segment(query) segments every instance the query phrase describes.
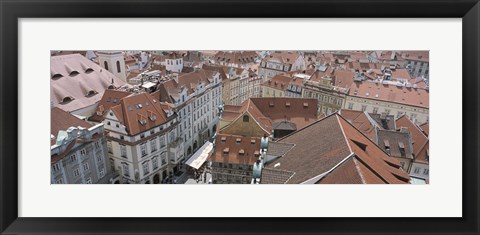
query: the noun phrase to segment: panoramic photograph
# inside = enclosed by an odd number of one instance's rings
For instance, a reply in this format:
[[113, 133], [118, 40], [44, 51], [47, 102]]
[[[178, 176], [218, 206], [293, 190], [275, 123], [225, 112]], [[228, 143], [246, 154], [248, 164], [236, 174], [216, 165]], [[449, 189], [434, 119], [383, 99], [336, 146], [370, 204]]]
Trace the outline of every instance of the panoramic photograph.
[[429, 51], [381, 50], [334, 50], [316, 51], [280, 50], [276, 51], [226, 50], [211, 51], [115, 50], [53, 51], [50, 58], [51, 160], [51, 184], [188, 184], [192, 185], [225, 184], [429, 184]]

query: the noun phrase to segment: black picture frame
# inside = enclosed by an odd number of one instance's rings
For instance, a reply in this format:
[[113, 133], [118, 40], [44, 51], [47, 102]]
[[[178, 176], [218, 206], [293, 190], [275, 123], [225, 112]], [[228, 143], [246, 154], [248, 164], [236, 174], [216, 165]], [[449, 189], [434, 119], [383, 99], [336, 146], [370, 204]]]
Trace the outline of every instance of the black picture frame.
[[[212, 0], [145, 0], [141, 1], [129, 0], [110, 1], [74, 0], [0, 0], [1, 29], [0, 130], [0, 167], [1, 177], [0, 190], [1, 196], [0, 231], [5, 234], [41, 233], [46, 234], [90, 233], [133, 234], [149, 233], [178, 234], [194, 233], [213, 234], [223, 233], [254, 234], [276, 233], [295, 234], [309, 233], [316, 234], [339, 233], [346, 234], [399, 233], [404, 234], [423, 233], [446, 234], [460, 233], [465, 234], [479, 234], [479, 163], [478, 158], [479, 108], [479, 82], [480, 6], [477, 0], [368, 0], [364, 1], [344, 0], [302, 0], [298, 1], [270, 0], [232, 0], [228, 1]], [[376, 18], [380, 17], [395, 18], [462, 18], [463, 61], [462, 72], [463, 85], [462, 89], [463, 127], [462, 135], [463, 179], [463, 218], [457, 218], [30, 218], [18, 217], [17, 209], [18, 201], [18, 106], [18, 18], [53, 18], [61, 17], [72, 18], [166, 17], [256, 17], [260, 18], [271, 17], [277, 18], [284, 17], [327, 17], [344, 18], [363, 17]]]

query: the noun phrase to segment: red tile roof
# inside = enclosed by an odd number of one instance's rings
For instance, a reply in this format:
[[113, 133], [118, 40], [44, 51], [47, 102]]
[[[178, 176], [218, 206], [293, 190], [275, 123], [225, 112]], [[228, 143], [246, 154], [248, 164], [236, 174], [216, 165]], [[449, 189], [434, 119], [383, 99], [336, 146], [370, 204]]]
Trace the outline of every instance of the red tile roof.
[[[106, 116], [107, 112], [110, 108], [119, 104], [121, 99], [127, 96], [132, 94], [132, 93], [124, 91], [112, 90], [106, 90], [102, 97], [102, 98], [98, 104], [96, 111], [93, 114], [89, 119], [91, 121], [98, 122], [102, 122]], [[97, 112], [103, 113], [99, 116]]]
[[413, 146], [413, 152], [415, 161], [424, 162], [424, 163], [428, 162], [428, 156], [429, 140], [427, 136], [423, 133], [422, 129], [412, 122], [406, 115], [403, 115], [396, 120], [396, 125], [398, 129], [399, 129], [403, 127], [408, 129], [408, 130], [411, 134]]
[[[301, 183], [314, 178], [318, 176], [319, 183], [342, 183], [380, 183], [399, 184], [408, 183], [410, 178], [406, 173], [401, 170], [399, 162], [382, 151], [377, 145], [339, 115], [333, 114], [310, 125], [279, 140], [279, 142], [291, 143], [296, 145], [287, 154], [273, 161], [266, 166], [268, 168], [291, 171], [295, 173], [287, 183]], [[328, 174], [321, 180], [320, 175], [326, 173]]]
[[51, 135], [55, 136], [51, 141], [51, 145], [54, 145], [56, 143], [56, 139], [59, 131], [61, 130], [65, 131], [70, 127], [76, 127], [80, 126], [84, 128], [89, 128], [93, 126], [93, 125], [85, 121], [80, 119], [65, 111], [59, 108], [56, 107], [51, 109]]
[[250, 138], [234, 135], [221, 134], [217, 134], [215, 142], [215, 149], [213, 154], [209, 157], [209, 161], [215, 162], [228, 163], [232, 163], [248, 165], [253, 165], [258, 158], [259, 157], [254, 155], [260, 150], [260, 146], [261, 138], [254, 137]]
[[429, 91], [424, 89], [410, 88], [405, 87], [379, 83], [373, 82], [353, 82], [351, 86], [349, 91], [349, 95], [354, 97], [365, 98], [407, 105], [425, 108], [429, 109]]
[[166, 122], [168, 118], [159, 101], [154, 98], [154, 97], [147, 93], [141, 93], [125, 97], [121, 99], [120, 104], [112, 107], [111, 110], [123, 125], [127, 128], [127, 132], [130, 135], [135, 135], [160, 125]]

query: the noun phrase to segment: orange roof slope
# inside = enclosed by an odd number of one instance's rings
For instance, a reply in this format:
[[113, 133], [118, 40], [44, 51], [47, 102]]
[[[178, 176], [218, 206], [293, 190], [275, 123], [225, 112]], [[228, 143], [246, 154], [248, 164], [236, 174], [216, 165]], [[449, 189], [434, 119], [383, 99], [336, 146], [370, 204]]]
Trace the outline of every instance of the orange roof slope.
[[376, 183], [399, 184], [408, 183], [410, 177], [400, 169], [400, 165], [398, 161], [390, 157], [377, 146], [374, 142], [369, 139], [347, 121], [337, 114], [333, 114], [310, 125], [279, 140], [279, 142], [291, 143], [296, 145], [288, 153], [268, 164], [266, 168], [270, 168], [295, 172], [295, 174], [285, 183], [301, 183], [318, 177], [317, 183], [347, 183], [351, 184], [358, 183]]
[[216, 142], [214, 153], [209, 157], [209, 161], [215, 162], [228, 163], [232, 163], [248, 165], [253, 165], [257, 159], [258, 161], [260, 146], [261, 138], [254, 137], [250, 138], [235, 135], [217, 134], [215, 144]]
[[423, 133], [422, 129], [421, 129], [409, 119], [406, 115], [402, 115], [401, 117], [396, 120], [396, 124], [397, 128], [402, 128], [402, 127], [406, 128], [410, 131], [413, 145], [413, 152], [415, 161], [426, 163], [428, 163], [428, 159], [429, 141], [428, 137]]
[[428, 90], [398, 86], [386, 84], [371, 82], [353, 82], [350, 88], [349, 95], [351, 96], [370, 99], [390, 102], [420, 107], [425, 108], [429, 108], [429, 92]]
[[[110, 108], [119, 104], [121, 99], [131, 94], [130, 92], [113, 90], [106, 90], [102, 97], [102, 98], [99, 103], [96, 110], [93, 114], [89, 119], [91, 121], [98, 122], [102, 122], [106, 116], [107, 112]], [[101, 112], [101, 115], [97, 115], [100, 114]]]
[[70, 127], [76, 127], [80, 126], [84, 128], [89, 128], [93, 126], [93, 125], [85, 121], [80, 119], [65, 111], [59, 108], [56, 107], [51, 109], [51, 135], [55, 136], [51, 140], [51, 145], [54, 145], [56, 143], [56, 139], [59, 131], [61, 130], [65, 131]]
[[121, 99], [120, 104], [111, 108], [111, 109], [115, 115], [123, 125], [127, 128], [127, 132], [131, 135], [135, 135], [160, 125], [166, 122], [168, 118], [159, 101], [153, 98], [150, 94], [146, 93], [141, 93], [133, 95]]

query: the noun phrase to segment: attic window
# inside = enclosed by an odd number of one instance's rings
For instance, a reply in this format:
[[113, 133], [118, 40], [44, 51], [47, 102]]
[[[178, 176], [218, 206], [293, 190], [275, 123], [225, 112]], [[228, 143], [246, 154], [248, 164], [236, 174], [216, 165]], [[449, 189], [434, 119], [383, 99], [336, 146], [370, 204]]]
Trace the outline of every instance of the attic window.
[[69, 76], [70, 75], [72, 77], [73, 77], [79, 74], [79, 72], [74, 70], [75, 71], [70, 72]]
[[150, 111], [148, 111], [148, 114], [149, 118], [151, 121], [155, 121], [157, 117], [156, 117], [155, 113], [154, 113]]
[[286, 107], [290, 107], [290, 102], [286, 102], [285, 105]]
[[236, 141], [237, 145], [238, 144], [241, 142], [241, 138], [237, 138]]
[[137, 118], [138, 120], [141, 125], [146, 125], [146, 119], [143, 115], [139, 114], [138, 113]]
[[67, 103], [72, 101], [73, 99], [74, 101], [74, 98], [70, 96], [66, 96], [68, 97], [64, 97], [62, 100], [62, 103]]
[[243, 122], [249, 122], [249, 116], [248, 115], [244, 115], [243, 118]]
[[87, 68], [85, 71], [86, 74], [89, 74], [93, 72], [94, 70], [91, 68]]
[[117, 103], [118, 101], [118, 99], [116, 97], [113, 101], [113, 103]]
[[229, 152], [229, 148], [225, 148], [223, 151], [223, 154], [228, 154]]
[[246, 152], [242, 149], [239, 150], [239, 155], [244, 155], [245, 153]]
[[399, 148], [401, 156], [401, 157], [405, 157], [406, 156], [405, 151], [404, 143], [403, 142], [399, 142]]
[[366, 150], [367, 145], [363, 143], [353, 140], [352, 140], [356, 145], [364, 151]]
[[272, 102], [270, 102], [269, 105], [270, 107], [274, 107], [274, 103]]
[[308, 107], [308, 103], [304, 102], [306, 103], [303, 103], [303, 107], [306, 108]]
[[87, 96], [92, 96], [98, 93], [94, 90], [91, 90], [87, 92], [86, 96], [89, 97]]
[[61, 74], [54, 74], [52, 77], [52, 79], [56, 79], [55, 80], [60, 78], [64, 76]]
[[127, 107], [128, 111], [132, 111], [133, 110], [131, 106], [129, 106]]
[[255, 151], [254, 154], [255, 157], [259, 157], [260, 155], [259, 151]]
[[255, 144], [256, 142], [256, 140], [255, 139], [251, 139], [251, 144]]
[[224, 143], [226, 142], [226, 137], [221, 137], [221, 142]]
[[136, 108], [139, 109], [143, 108], [142, 107], [142, 105], [140, 104], [136, 104]]

